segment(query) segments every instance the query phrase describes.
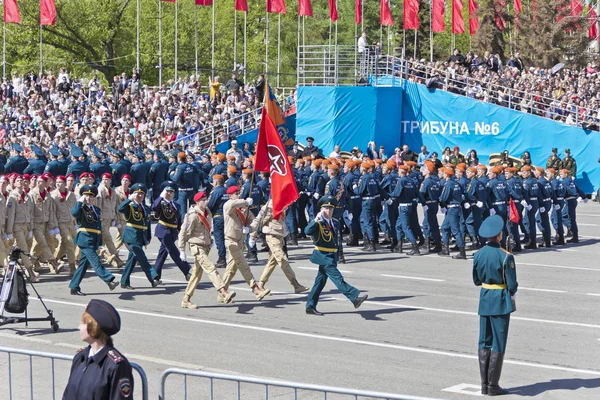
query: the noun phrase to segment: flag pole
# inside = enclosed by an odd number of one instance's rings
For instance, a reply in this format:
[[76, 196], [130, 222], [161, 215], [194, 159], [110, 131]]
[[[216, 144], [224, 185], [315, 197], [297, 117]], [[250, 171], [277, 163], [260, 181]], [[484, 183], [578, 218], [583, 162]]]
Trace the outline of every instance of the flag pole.
[[266, 18], [265, 37], [265, 73], [268, 78], [268, 56], [269, 36], [269, 14], [267, 10], [266, 14]]
[[417, 52], [418, 34], [418, 30], [416, 29], [414, 29], [414, 35], [415, 33], [414, 42], [414, 55], [413, 57], [416, 61], [417, 56]]
[[139, 72], [140, 66], [140, 0], [137, 0], [136, 5], [136, 68]]
[[194, 14], [195, 28], [195, 36], [194, 40], [195, 44], [195, 76], [197, 81], [198, 79], [198, 6], [194, 4], [194, 10], [195, 10]]
[[300, 60], [300, 14], [298, 14], [297, 21], [297, 65], [296, 63], [297, 71], [297, 84], [299, 84], [300, 80], [300, 64], [299, 66]]
[[237, 9], [236, 11], [234, 7], [234, 44], [233, 63], [233, 70], [234, 72], [237, 68]]
[[433, 62], [433, 40], [432, 21], [432, 14], [433, 16], [432, 10], [433, 4], [433, 0], [430, 0], [430, 62]]
[[42, 77], [43, 73], [43, 45], [43, 41], [42, 26], [40, 22], [39, 35], [39, 58], [40, 56], [39, 63], [39, 74], [40, 78]]
[[244, 82], [246, 82], [247, 60], [247, 49], [246, 45], [247, 41], [247, 12], [248, 11], [244, 12]]
[[163, 62], [162, 55], [162, 1], [158, 0], [159, 14], [159, 24], [158, 28], [159, 32], [159, 86], [162, 87], [162, 73], [163, 67], [162, 60]]
[[277, 57], [277, 87], [280, 87], [280, 55], [281, 35], [281, 13], [279, 13], [278, 16], [278, 36]]
[[363, 31], [364, 33], [364, 0], [360, 0], [361, 2], [361, 36]]
[[174, 29], [175, 37], [174, 62], [174, 76], [175, 84], [177, 84], [178, 74], [178, 4], [179, 4], [178, 0], [176, 0], [175, 3], [175, 31]]
[[7, 77], [6, 76], [6, 22], [3, 22], [3, 49], [2, 66], [3, 66], [2, 70], [3, 78]]
[[215, 10], [216, 2], [213, 1], [211, 8], [212, 8], [212, 15], [211, 30], [212, 34], [211, 39], [212, 43], [211, 44], [211, 78], [214, 79], [215, 67]]

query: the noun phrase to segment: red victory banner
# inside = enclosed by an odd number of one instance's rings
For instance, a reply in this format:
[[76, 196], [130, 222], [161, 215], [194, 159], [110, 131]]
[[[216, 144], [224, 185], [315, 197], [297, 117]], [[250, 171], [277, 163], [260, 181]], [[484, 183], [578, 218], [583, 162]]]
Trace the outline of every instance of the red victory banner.
[[54, 25], [56, 20], [56, 10], [54, 0], [40, 0], [40, 25]]
[[393, 17], [392, 16], [389, 5], [388, 0], [380, 0], [380, 21], [381, 25], [392, 26], [394, 25]]
[[298, 11], [298, 15], [303, 16], [308, 16], [312, 17], [313, 16], [313, 12], [312, 5], [310, 0], [299, 0]]
[[445, 9], [445, 0], [432, 0], [432, 32], [445, 32], [445, 23], [444, 19]]
[[419, 11], [419, 0], [404, 0], [404, 29], [412, 29], [417, 30], [419, 27], [418, 11]]
[[272, 13], [286, 14], [286, 8], [284, 0], [266, 0], [267, 6], [267, 12]]
[[463, 2], [462, 0], [452, 0], [452, 33], [464, 33], [464, 21], [462, 16]]
[[21, 18], [16, 0], [4, 0], [4, 23], [21, 23]]

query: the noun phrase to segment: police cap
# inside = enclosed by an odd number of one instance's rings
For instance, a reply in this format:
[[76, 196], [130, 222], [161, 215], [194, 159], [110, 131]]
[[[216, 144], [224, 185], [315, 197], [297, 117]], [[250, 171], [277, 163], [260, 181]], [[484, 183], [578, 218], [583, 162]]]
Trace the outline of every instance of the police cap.
[[109, 303], [103, 300], [96, 299], [92, 299], [86, 307], [86, 311], [98, 324], [100, 328], [106, 335], [111, 336], [119, 332], [121, 327], [121, 319], [116, 309]]

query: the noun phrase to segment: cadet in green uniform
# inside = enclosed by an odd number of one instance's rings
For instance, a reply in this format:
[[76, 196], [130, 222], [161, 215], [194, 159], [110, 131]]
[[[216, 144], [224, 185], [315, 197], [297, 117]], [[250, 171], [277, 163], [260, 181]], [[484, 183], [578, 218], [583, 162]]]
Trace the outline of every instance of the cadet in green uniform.
[[314, 315], [322, 315], [316, 308], [320, 295], [329, 277], [336, 286], [349, 300], [353, 302], [355, 308], [358, 308], [369, 297], [366, 295], [359, 297], [360, 291], [346, 282], [337, 267], [338, 257], [338, 222], [333, 219], [333, 211], [338, 203], [332, 196], [323, 196], [317, 204], [320, 211], [305, 229], [306, 235], [311, 236], [314, 244], [315, 248], [310, 259], [311, 262], [319, 266], [319, 270], [316, 278], [308, 297], [306, 308], [306, 313]]
[[145, 185], [138, 183], [131, 187], [131, 193], [128, 199], [122, 202], [118, 207], [118, 211], [123, 214], [126, 223], [126, 227], [123, 233], [123, 242], [129, 244], [129, 248], [130, 252], [125, 266], [121, 280], [121, 287], [125, 289], [134, 289], [130, 285], [130, 276], [137, 262], [139, 262], [141, 267], [147, 278], [151, 283], [152, 287], [156, 287], [159, 283], [159, 279], [157, 273], [149, 263], [143, 248], [150, 242], [151, 236], [150, 225], [150, 211], [144, 204], [144, 200], [147, 190]]
[[561, 161], [560, 157], [558, 157], [557, 152], [558, 152], [557, 148], [552, 148], [552, 156], [549, 157], [547, 161], [546, 168], [547, 169], [552, 168], [556, 170], [557, 171], [560, 169]]
[[565, 156], [561, 162], [560, 164], [560, 168], [558, 169], [567, 169], [568, 171], [568, 175], [570, 178], [574, 178], [576, 174], [577, 170], [577, 166], [576, 161], [572, 156], [571, 158], [570, 149], [566, 147], [565, 152]]
[[479, 349], [478, 354], [482, 387], [482, 394], [494, 396], [508, 393], [498, 385], [500, 378], [508, 333], [510, 314], [515, 311], [514, 298], [518, 287], [515, 262], [513, 255], [500, 247], [504, 222], [500, 215], [494, 215], [487, 218], [482, 224], [479, 230], [479, 235], [488, 239], [487, 245], [475, 253], [473, 260], [473, 279], [476, 286], [481, 286], [479, 307], [480, 323]]

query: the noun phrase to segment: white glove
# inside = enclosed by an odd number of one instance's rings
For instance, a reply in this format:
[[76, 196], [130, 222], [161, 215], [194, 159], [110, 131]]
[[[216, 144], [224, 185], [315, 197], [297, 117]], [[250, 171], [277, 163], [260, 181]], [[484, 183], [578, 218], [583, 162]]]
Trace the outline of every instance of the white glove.
[[554, 204], [554, 209], [556, 210], [560, 210], [561, 206], [560, 208], [560, 205], [556, 204], [555, 206]]
[[583, 201], [582, 197], [578, 197], [577, 200], [578, 204], [579, 203]]
[[116, 227], [116, 221], [112, 221], [111, 224], [112, 227]]
[[343, 217], [346, 218], [348, 218], [349, 213], [346, 209], [343, 213]]
[[74, 229], [76, 232], [79, 228], [79, 226], [78, 225], [74, 225]]
[[496, 213], [495, 209], [491, 208], [490, 211], [490, 216], [492, 216], [496, 214]]
[[585, 203], [587, 203], [589, 200], [586, 198], [584, 198], [583, 201]]
[[464, 208], [468, 210], [469, 208], [470, 210], [471, 204], [467, 202], [466, 202], [464, 204]]
[[349, 221], [352, 221], [353, 219], [353, 215], [352, 213], [348, 213], [348, 216], [347, 217]]
[[116, 228], [119, 229], [123, 226], [120, 224], [116, 224]]
[[429, 207], [427, 205], [423, 205], [422, 209], [423, 207], [423, 212], [427, 212]]
[[527, 207], [528, 205], [526, 201], [527, 200], [521, 200], [520, 204], [524, 207]]
[[322, 216], [321, 212], [319, 212], [315, 217], [315, 221], [319, 221], [323, 219]]
[[131, 193], [128, 198], [129, 200], [134, 201], [137, 196], [135, 193]]
[[529, 203], [526, 207], [527, 211], [530, 211], [532, 209], [532, 205], [529, 205]]
[[254, 248], [254, 247], [256, 244], [256, 240], [252, 237], [250, 237], [248, 241], [249, 248]]
[[356, 191], [358, 188], [358, 187], [355, 183], [352, 187], [352, 189]]
[[85, 201], [86, 196], [84, 195], [83, 195], [77, 200], [80, 202], [84, 203]]
[[6, 235], [8, 240], [13, 240], [14, 238], [12, 234], [7, 234], [9, 235]]
[[446, 214], [447, 210], [447, 208], [443, 207], [442, 206], [441, 211], [443, 214]]
[[393, 200], [392, 199], [388, 199], [387, 202], [388, 205], [392, 205], [393, 204]]
[[320, 196], [319, 193], [315, 192], [313, 195], [313, 196], [315, 199], [319, 199]]
[[249, 228], [247, 227], [243, 227], [242, 229], [242, 233], [244, 234], [248, 234], [249, 232]]
[[162, 189], [164, 190], [161, 192], [159, 197], [163, 198], [164, 200], [166, 197], [166, 193], [167, 195], [166, 189]]
[[477, 201], [476, 206], [479, 208], [483, 208], [483, 204], [484, 206], [483, 202], [479, 201]]
[[186, 255], [185, 251], [181, 251], [180, 249], [179, 255], [181, 259], [185, 261], [187, 259], [187, 255]]
[[28, 239], [31, 239], [33, 237], [33, 233], [34, 232], [30, 231], [28, 233]]
[[246, 201], [248, 205], [248, 206], [252, 206], [253, 204], [253, 199], [250, 197], [246, 199]]
[[540, 213], [545, 213], [546, 209], [544, 207], [540, 207], [539, 210]]

